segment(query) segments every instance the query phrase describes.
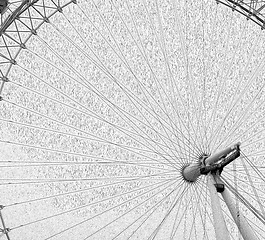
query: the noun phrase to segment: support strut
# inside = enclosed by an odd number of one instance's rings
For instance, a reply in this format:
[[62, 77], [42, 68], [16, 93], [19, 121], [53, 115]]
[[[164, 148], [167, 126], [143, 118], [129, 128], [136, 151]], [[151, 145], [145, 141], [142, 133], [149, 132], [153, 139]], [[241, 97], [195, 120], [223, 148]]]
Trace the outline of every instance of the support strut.
[[233, 161], [240, 156], [240, 143], [236, 143], [238, 144], [233, 145], [214, 154], [209, 156], [205, 154], [200, 158], [198, 162], [189, 164], [182, 169], [182, 175], [184, 179], [188, 182], [195, 182], [200, 175], [208, 175], [208, 180], [207, 182], [210, 194], [212, 210], [214, 222], [214, 227], [217, 240], [229, 240], [230, 236], [225, 223], [219, 198], [218, 193], [221, 193], [224, 200], [244, 240], [258, 240], [258, 238], [254, 232], [246, 219], [242, 214], [237, 208], [233, 200], [221, 179], [220, 180], [220, 175], [225, 167]]
[[224, 219], [221, 206], [219, 197], [217, 191], [216, 192], [215, 181], [213, 176], [210, 172], [210, 174], [208, 174], [208, 186], [210, 194], [211, 200], [212, 212], [213, 214], [214, 226], [216, 237], [217, 240], [229, 240], [230, 238], [230, 236]]
[[[239, 230], [244, 240], [258, 240], [258, 238], [252, 229], [247, 220], [242, 214], [238, 208], [237, 208], [235, 203], [229, 192], [226, 188], [223, 189], [225, 190], [221, 192], [223, 198]], [[217, 175], [215, 177], [217, 181], [221, 181], [220, 177], [221, 176]]]

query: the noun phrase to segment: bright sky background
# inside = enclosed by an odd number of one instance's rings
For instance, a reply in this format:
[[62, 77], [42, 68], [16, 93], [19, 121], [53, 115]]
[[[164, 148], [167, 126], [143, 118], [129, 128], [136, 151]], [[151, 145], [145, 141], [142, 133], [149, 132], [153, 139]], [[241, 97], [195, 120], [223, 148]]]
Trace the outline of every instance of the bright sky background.
[[[265, 203], [264, 193], [265, 187], [264, 183], [251, 164], [255, 165], [264, 175], [264, 96], [265, 37], [259, 26], [214, 1], [149, 1], [145, 0], [107, 1], [81, 1], [76, 5], [71, 4], [50, 18], [50, 23], [43, 24], [31, 38], [16, 59], [17, 65], [13, 66], [8, 76], [10, 81], [5, 84], [2, 95], [4, 100], [0, 104], [0, 127], [1, 193], [0, 203], [7, 207], [2, 210], [7, 227], [11, 228], [10, 239], [101, 239], [134, 239], [213, 239], [214, 235], [209, 197], [205, 177], [200, 177], [195, 185], [184, 182], [181, 176], [181, 169], [192, 162], [197, 162], [200, 155], [204, 153], [210, 154], [240, 141], [243, 156], [225, 169], [221, 175], [257, 209]], [[256, 224], [255, 229], [261, 240], [265, 235], [261, 225], [246, 208], [242, 207], [245, 214]], [[228, 211], [222, 204], [232, 239], [238, 239], [238, 232], [227, 215]]]

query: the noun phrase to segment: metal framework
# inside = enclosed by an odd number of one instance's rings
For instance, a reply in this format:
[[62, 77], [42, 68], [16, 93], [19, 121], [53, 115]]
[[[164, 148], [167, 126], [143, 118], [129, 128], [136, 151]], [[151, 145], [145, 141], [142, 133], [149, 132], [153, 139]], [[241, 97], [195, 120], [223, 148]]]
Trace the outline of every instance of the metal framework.
[[257, 240], [257, 237], [251, 228], [247, 220], [239, 210], [233, 200], [225, 186], [225, 185], [221, 180], [220, 175], [223, 170], [223, 168], [240, 156], [240, 142], [234, 145], [216, 153], [210, 156], [204, 156], [199, 164], [187, 166], [183, 171], [183, 178], [190, 182], [195, 182], [201, 174], [208, 175], [208, 186], [210, 194], [214, 225], [217, 240], [229, 240], [230, 238], [225, 221], [223, 215], [219, 197], [218, 194], [220, 192], [241, 234], [245, 240]]
[[[25, 49], [27, 43], [32, 35], [36, 35], [38, 30], [44, 23], [48, 23], [51, 16], [58, 12], [62, 12], [64, 7], [72, 3], [76, 3], [76, 0], [55, 1], [33, 0], [23, 0], [19, 1], [2, 1], [0, 6], [1, 14], [0, 41], [0, 46], [1, 50], [0, 57], [0, 95], [5, 83], [8, 82], [8, 74], [12, 66], [16, 64], [16, 59], [21, 50]], [[220, 174], [225, 166], [235, 159], [240, 155], [239, 150], [239, 144], [236, 144], [211, 156], [203, 156], [201, 162], [188, 166], [183, 169], [183, 178], [189, 182], [195, 182], [198, 177], [203, 174], [208, 176], [208, 185], [210, 193], [217, 239], [229, 239], [229, 234], [223, 217], [218, 193], [221, 193], [224, 200], [229, 209], [234, 220], [238, 226], [244, 239], [249, 239], [254, 240], [256, 237], [243, 215], [238, 212], [229, 193], [220, 178]], [[263, 28], [265, 27], [265, 1], [244, 1], [222, 0], [217, 0], [217, 2], [225, 5], [242, 14], [256, 23]], [[0, 216], [2, 224], [1, 232], [9, 239], [8, 230], [5, 225], [3, 216], [1, 211], [4, 207], [0, 207]]]
[[251, 0], [253, 1], [241, 0], [216, 0], [218, 4], [219, 3], [220, 3], [230, 8], [234, 11], [236, 11], [245, 16], [257, 24], [263, 29], [265, 28], [265, 1]]
[[[12, 65], [16, 64], [16, 59], [22, 49], [26, 48], [26, 44], [32, 35], [36, 35], [38, 30], [44, 22], [49, 22], [49, 18], [58, 12], [62, 12], [63, 8], [71, 3], [77, 4], [77, 0], [64, 0], [62, 1], [58, 0], [54, 1], [34, 0], [22, 0], [18, 1], [12, 0], [0, 0], [0, 7], [1, 20], [0, 33], [0, 47], [1, 51], [0, 56], [0, 95], [4, 85], [8, 80], [8, 77], [7, 77]], [[216, 0], [216, 1], [242, 14], [256, 23], [263, 29], [265, 26], [265, 1], [250, 1], [236, 0], [238, 1], [230, 0]]]

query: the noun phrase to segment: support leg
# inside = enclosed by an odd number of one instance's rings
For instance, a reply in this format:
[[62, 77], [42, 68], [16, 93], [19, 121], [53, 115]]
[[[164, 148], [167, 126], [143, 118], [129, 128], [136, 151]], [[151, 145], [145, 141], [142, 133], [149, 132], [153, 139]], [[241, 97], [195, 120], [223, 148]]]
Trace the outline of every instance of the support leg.
[[226, 188], [225, 189], [221, 194], [235, 222], [236, 223], [241, 234], [244, 239], [245, 240], [258, 240], [258, 238], [250, 226], [246, 219], [242, 214], [236, 207], [236, 205], [230, 194]]
[[212, 209], [214, 222], [214, 226], [216, 237], [217, 240], [229, 240], [230, 238], [229, 231], [228, 233], [227, 227], [225, 223], [223, 215], [219, 198], [218, 193], [214, 184], [215, 184], [215, 181], [212, 175], [213, 174], [208, 174], [208, 186], [210, 193]]

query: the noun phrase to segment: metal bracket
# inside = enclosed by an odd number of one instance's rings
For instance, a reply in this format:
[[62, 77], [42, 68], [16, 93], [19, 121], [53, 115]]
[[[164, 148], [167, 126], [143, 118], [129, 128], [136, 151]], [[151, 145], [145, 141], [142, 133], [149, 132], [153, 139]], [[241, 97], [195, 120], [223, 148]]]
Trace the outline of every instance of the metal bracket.
[[217, 183], [213, 185], [215, 186], [218, 193], [222, 193], [224, 191], [225, 187], [223, 183]]
[[210, 172], [214, 174], [215, 174], [218, 170], [220, 175], [223, 170], [223, 168], [240, 156], [240, 150], [239, 145], [236, 145], [232, 152], [225, 155], [221, 155], [218, 160], [217, 163], [214, 163], [209, 165], [205, 165], [207, 158], [203, 161], [202, 162], [200, 169], [200, 173], [203, 175], [207, 175]]
[[215, 182], [217, 182], [213, 185], [215, 186], [218, 193], [222, 193], [225, 189], [225, 185], [224, 184], [220, 178], [220, 176], [221, 172], [219, 170], [215, 171], [217, 172], [211, 173], [213, 176]]

